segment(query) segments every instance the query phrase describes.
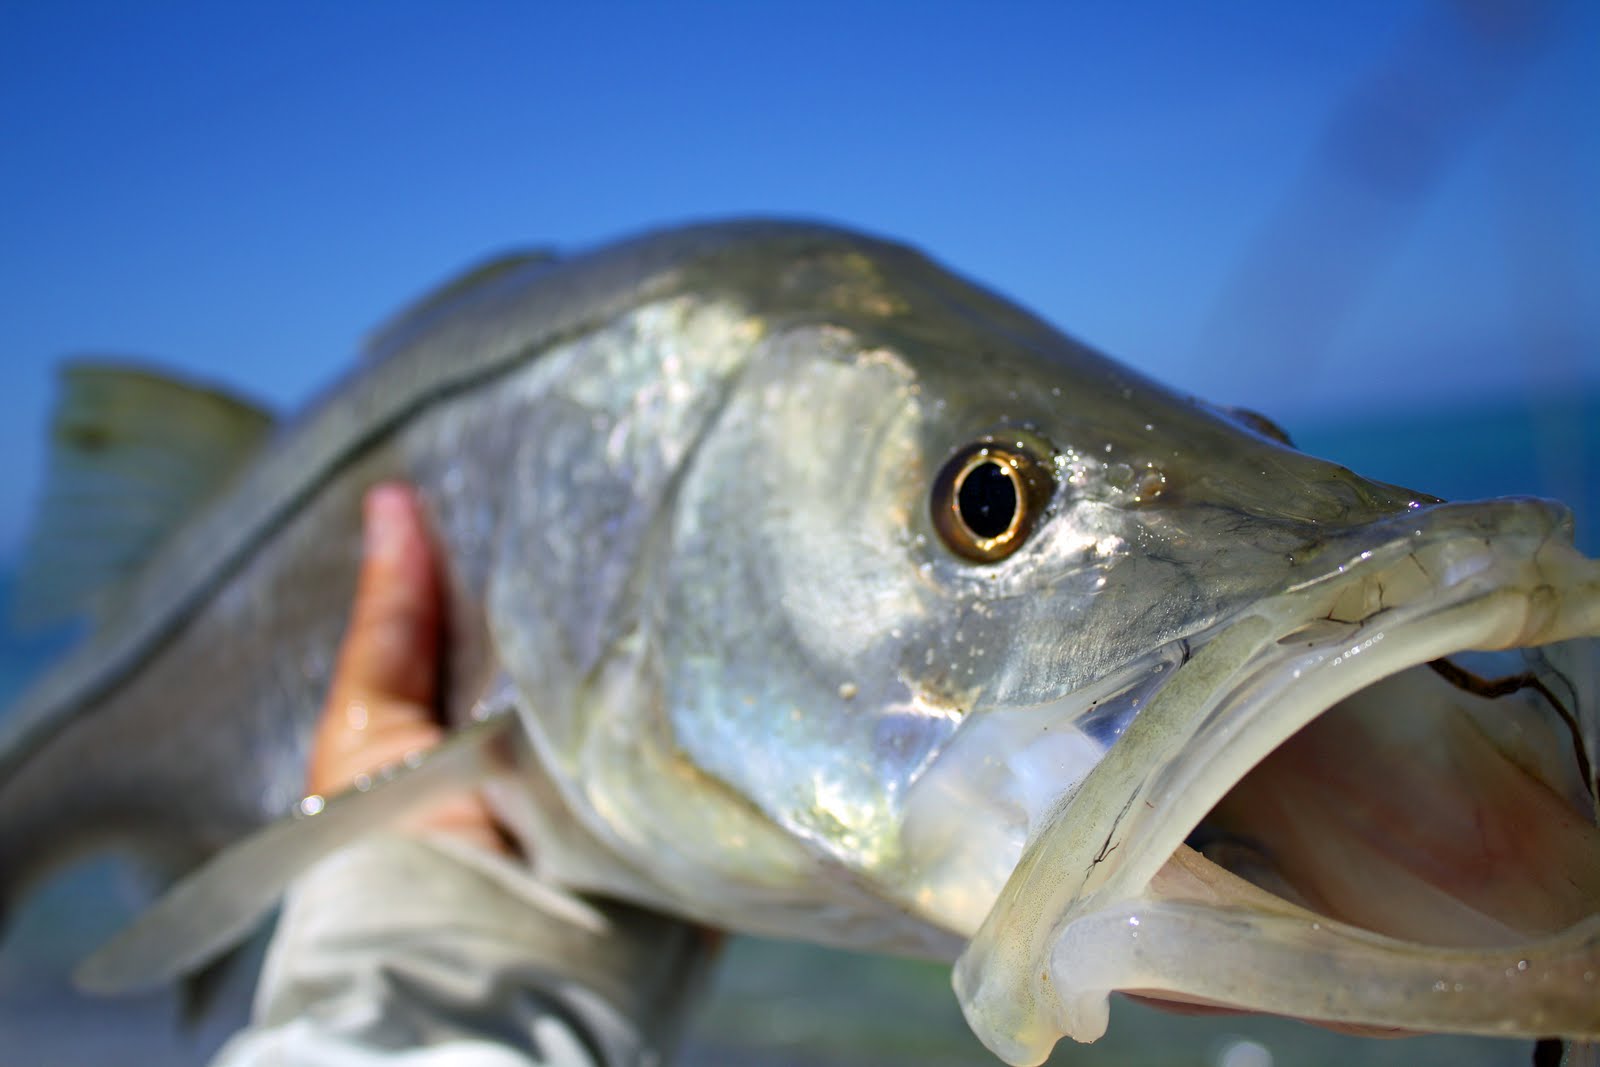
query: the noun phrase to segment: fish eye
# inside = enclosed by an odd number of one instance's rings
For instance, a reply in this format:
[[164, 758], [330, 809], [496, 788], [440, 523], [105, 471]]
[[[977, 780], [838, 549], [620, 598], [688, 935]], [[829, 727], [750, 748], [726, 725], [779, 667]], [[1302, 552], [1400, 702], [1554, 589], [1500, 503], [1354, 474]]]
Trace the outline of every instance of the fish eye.
[[1012, 555], [1026, 541], [1047, 506], [1055, 486], [1048, 465], [1026, 441], [986, 438], [960, 449], [943, 466], [934, 483], [931, 499], [932, 522], [945, 545], [957, 554], [975, 562], [992, 563]]

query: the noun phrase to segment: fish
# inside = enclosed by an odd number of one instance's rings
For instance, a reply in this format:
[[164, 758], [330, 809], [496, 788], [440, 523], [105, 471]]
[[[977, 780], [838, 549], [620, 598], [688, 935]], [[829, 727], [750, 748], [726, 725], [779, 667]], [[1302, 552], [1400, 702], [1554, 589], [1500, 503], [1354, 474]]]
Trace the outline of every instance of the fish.
[[[1536, 497], [1449, 503], [1301, 453], [1270, 419], [1177, 394], [904, 245], [824, 224], [742, 219], [661, 230], [584, 253], [500, 256], [404, 310], [374, 334], [356, 365], [307, 411], [279, 424], [231, 395], [111, 364], [78, 364], [64, 378], [51, 481], [21, 598], [35, 615], [92, 619], [86, 640], [0, 719], [0, 897], [9, 910], [51, 869], [95, 849], [117, 849], [178, 880], [172, 892], [79, 972], [88, 988], [123, 989], [192, 971], [257, 923], [296, 871], [442, 790], [478, 784], [552, 891], [625, 899], [722, 929], [952, 961], [954, 991], [976, 1035], [1006, 1063], [1039, 1063], [1059, 1039], [1101, 1036], [1111, 993], [1380, 1029], [1600, 1040], [1600, 838], [1595, 797], [1600, 726], [1600, 564], [1574, 549], [1571, 512]], [[459, 728], [440, 748], [337, 798], [299, 796], [309, 742], [355, 582], [362, 492], [389, 479], [414, 484], [443, 559], [450, 622], [441, 712]]]

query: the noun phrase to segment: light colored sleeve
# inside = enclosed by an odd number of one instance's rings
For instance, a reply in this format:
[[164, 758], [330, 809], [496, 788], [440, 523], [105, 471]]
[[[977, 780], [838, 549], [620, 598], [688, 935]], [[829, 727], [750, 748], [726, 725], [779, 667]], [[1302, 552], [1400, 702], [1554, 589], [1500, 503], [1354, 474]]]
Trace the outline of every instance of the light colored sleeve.
[[532, 891], [525, 869], [445, 839], [383, 833], [327, 858], [298, 880], [286, 901], [261, 974], [250, 1026], [222, 1048], [211, 1067], [648, 1067], [669, 1061], [683, 1013], [704, 983], [710, 949], [703, 934], [683, 922], [617, 904], [594, 907]]

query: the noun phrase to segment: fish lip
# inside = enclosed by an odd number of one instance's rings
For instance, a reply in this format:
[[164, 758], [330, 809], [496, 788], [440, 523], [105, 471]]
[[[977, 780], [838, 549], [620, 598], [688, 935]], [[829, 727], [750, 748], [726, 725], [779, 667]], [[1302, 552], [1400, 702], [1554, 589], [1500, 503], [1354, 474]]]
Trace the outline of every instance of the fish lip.
[[[1561, 507], [1535, 499], [1425, 506], [1323, 544], [1314, 575], [1246, 608], [1196, 639], [1195, 655], [1169, 679], [1043, 832], [1034, 836], [997, 903], [956, 967], [956, 988], [976, 1033], [1006, 1059], [1047, 1049], [1062, 1033], [1090, 1041], [1103, 1029], [1105, 988], [1085, 1013], [1052, 1000], [1065, 992], [1050, 990], [1053, 945], [1073, 924], [1139, 902], [1205, 814], [1255, 766], [1291, 735], [1350, 695], [1392, 674], [1469, 649], [1522, 648], [1600, 634], [1600, 564], [1579, 555], [1570, 545], [1571, 516]], [[1179, 707], [1186, 687], [1206, 683], [1208, 670], [1219, 674], [1213, 689], [1181, 714], [1168, 715], [1156, 706]]]

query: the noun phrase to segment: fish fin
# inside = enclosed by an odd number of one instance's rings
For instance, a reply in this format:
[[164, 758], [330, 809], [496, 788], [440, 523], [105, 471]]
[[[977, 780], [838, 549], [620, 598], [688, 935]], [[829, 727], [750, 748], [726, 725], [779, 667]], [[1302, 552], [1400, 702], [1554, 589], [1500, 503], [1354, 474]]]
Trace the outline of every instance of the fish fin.
[[129, 926], [78, 966], [73, 982], [85, 992], [110, 994], [155, 989], [194, 971], [245, 937], [275, 906], [289, 884], [318, 861], [422, 803], [444, 794], [478, 785], [504, 764], [506, 757], [497, 743], [518, 719], [511, 711], [498, 711], [457, 732], [435, 748], [392, 769], [375, 774], [370, 785], [331, 798], [307, 797], [293, 814], [227, 848], [181, 880]]
[[379, 359], [463, 304], [495, 288], [498, 282], [509, 275], [551, 266], [561, 262], [557, 252], [547, 249], [533, 249], [502, 253], [480, 262], [424, 294], [382, 324], [369, 335], [363, 345], [363, 358], [369, 361]]
[[50, 445], [42, 503], [28, 541], [12, 606], [13, 621], [30, 630], [83, 616], [102, 606], [123, 579], [152, 555], [163, 538], [208, 499], [254, 454], [273, 428], [273, 417], [238, 398], [130, 366], [76, 361], [61, 369], [58, 401], [50, 429]]

